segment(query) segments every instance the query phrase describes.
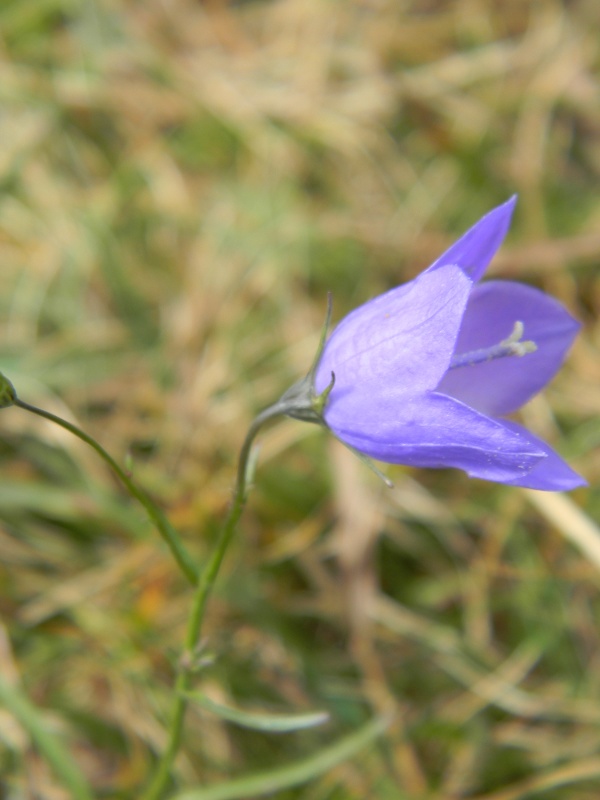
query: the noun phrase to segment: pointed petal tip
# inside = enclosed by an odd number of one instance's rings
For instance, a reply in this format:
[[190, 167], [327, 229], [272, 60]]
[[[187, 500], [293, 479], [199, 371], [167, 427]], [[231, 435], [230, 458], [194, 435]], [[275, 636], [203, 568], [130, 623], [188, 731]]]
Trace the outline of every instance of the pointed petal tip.
[[506, 220], [507, 229], [510, 226], [517, 203], [518, 199], [518, 194], [513, 194], [504, 202], [491, 211], [490, 214], [497, 213], [498, 217], [504, 217]]
[[459, 265], [464, 274], [474, 283], [482, 277], [492, 259], [501, 245], [509, 229], [513, 213], [517, 200], [517, 195], [513, 195], [506, 201], [485, 214], [431, 265], [427, 271], [433, 271], [445, 265], [452, 264]]
[[510, 485], [518, 486], [538, 491], [551, 492], [565, 492], [589, 486], [588, 482], [578, 474], [571, 470], [568, 473], [567, 470], [557, 471], [541, 470], [534, 468], [528, 475], [520, 479], [510, 482]]
[[568, 491], [588, 485], [586, 480], [571, 468], [557, 452], [547, 443], [543, 441], [517, 423], [503, 419], [504, 424], [515, 432], [519, 432], [531, 441], [532, 445], [537, 446], [545, 452], [546, 457], [542, 459], [529, 471], [524, 475], [511, 481], [505, 481], [511, 485], [543, 491]]
[[512, 218], [518, 199], [518, 194], [513, 194], [509, 199], [495, 207], [485, 214], [479, 221], [479, 223], [488, 222], [495, 222], [500, 226], [506, 226], [506, 229], [503, 235], [505, 235], [511, 222]]

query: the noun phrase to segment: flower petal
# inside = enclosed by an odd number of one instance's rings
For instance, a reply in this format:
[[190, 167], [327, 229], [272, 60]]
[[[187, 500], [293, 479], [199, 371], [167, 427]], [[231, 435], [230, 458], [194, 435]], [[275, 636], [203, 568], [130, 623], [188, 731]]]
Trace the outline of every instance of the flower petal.
[[504, 420], [504, 424], [512, 430], [529, 439], [531, 444], [545, 451], [547, 457], [539, 461], [527, 475], [508, 482], [512, 485], [547, 491], [567, 491], [578, 487], [587, 485], [587, 481], [579, 475], [547, 444], [516, 423]]
[[392, 385], [399, 394], [414, 395], [435, 387], [449, 365], [472, 284], [458, 266], [446, 265], [435, 272], [422, 274], [412, 281], [380, 296], [360, 307], [345, 317], [335, 329], [327, 342], [317, 370], [315, 384], [317, 393], [323, 392], [330, 382], [332, 371], [335, 375], [335, 385], [329, 399], [329, 405], [333, 405], [356, 386], [364, 387], [369, 393], [377, 393], [380, 386]]
[[516, 194], [506, 202], [485, 215], [439, 258], [431, 265], [427, 271], [433, 271], [447, 264], [458, 264], [470, 279], [475, 282], [481, 278], [490, 262], [502, 243], [509, 228], [512, 215], [517, 198]]
[[367, 390], [357, 389], [345, 397], [343, 402], [326, 406], [325, 415], [326, 422], [339, 439], [368, 456], [381, 461], [430, 468], [453, 467], [460, 468], [473, 477], [508, 483], [520, 480], [533, 470], [546, 456], [546, 449], [532, 440], [530, 436], [509, 426], [503, 421], [493, 420], [451, 398], [435, 393], [408, 399], [396, 396], [393, 392], [375, 397]]
[[453, 397], [489, 416], [502, 416], [513, 412], [543, 388], [558, 370], [580, 326], [558, 302], [535, 288], [513, 282], [491, 281], [475, 287], [469, 299], [457, 342], [456, 353], [461, 354], [496, 345], [509, 336], [516, 321], [524, 322], [524, 339], [534, 341], [538, 349], [521, 357], [512, 356], [448, 370], [436, 390]]

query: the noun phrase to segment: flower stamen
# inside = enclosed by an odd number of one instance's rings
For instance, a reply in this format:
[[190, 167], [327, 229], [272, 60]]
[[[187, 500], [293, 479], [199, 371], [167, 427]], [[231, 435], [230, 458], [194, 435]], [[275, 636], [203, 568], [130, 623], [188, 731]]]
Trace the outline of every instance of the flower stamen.
[[524, 325], [522, 321], [516, 321], [510, 335], [498, 344], [491, 347], [479, 349], [463, 354], [455, 355], [451, 361], [449, 369], [453, 369], [466, 366], [472, 366], [508, 356], [516, 356], [521, 357], [529, 353], [534, 353], [537, 349], [537, 345], [531, 340], [522, 340], [524, 332]]

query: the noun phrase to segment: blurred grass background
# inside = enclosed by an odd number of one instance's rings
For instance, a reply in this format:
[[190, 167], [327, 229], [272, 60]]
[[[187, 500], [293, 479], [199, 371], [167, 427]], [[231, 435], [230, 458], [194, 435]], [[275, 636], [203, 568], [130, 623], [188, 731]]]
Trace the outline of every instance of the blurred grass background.
[[[228, 504], [239, 447], [252, 416], [307, 371], [318, 339], [329, 289], [334, 294], [334, 319], [380, 292], [412, 277], [491, 207], [518, 191], [520, 199], [511, 234], [489, 273], [528, 282], [558, 296], [585, 326], [562, 374], [522, 414], [528, 427], [550, 440], [591, 485], [564, 498], [473, 481], [458, 472], [390, 468], [391, 491], [314, 426], [285, 420], [264, 433], [254, 491], [210, 608], [206, 648], [214, 657], [199, 685], [215, 700], [244, 708], [282, 711], [328, 710], [332, 719], [325, 727], [281, 737], [244, 731], [197, 709], [191, 711], [176, 779], [180, 787], [215, 782], [307, 757], [384, 709], [396, 708], [396, 720], [381, 742], [315, 781], [276, 796], [317, 800], [361, 799], [596, 800], [600, 793], [600, 574], [599, 537], [600, 329], [600, 21], [596, 0], [402, 0], [289, 0], [229, 3], [224, 0], [4, 0], [0, 6], [0, 364], [23, 398], [79, 423], [121, 461], [131, 457], [135, 477], [166, 509], [201, 563]], [[101, 796], [133, 799], [165, 741], [165, 719], [191, 593], [156, 535], [93, 453], [63, 431], [11, 408], [0, 417], [0, 677], [33, 700]], [[50, 799], [67, 796], [21, 726], [0, 708], [0, 797]]]

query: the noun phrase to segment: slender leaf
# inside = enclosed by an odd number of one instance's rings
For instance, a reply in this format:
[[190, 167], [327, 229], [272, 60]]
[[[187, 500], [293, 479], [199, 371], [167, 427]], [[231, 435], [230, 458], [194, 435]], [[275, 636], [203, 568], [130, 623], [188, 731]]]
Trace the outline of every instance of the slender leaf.
[[301, 714], [268, 714], [249, 712], [222, 705], [213, 701], [200, 692], [190, 692], [186, 696], [206, 710], [210, 711], [225, 720], [246, 728], [276, 733], [291, 732], [320, 725], [329, 720], [329, 714], [325, 712], [316, 712]]
[[71, 756], [61, 743], [58, 737], [49, 731], [40, 712], [17, 687], [7, 684], [0, 675], [0, 702], [18, 721], [28, 733], [38, 749], [42, 757], [48, 762], [63, 785], [69, 790], [71, 797], [75, 800], [92, 800], [93, 796], [90, 787]]
[[321, 775], [356, 754], [383, 733], [390, 723], [390, 716], [376, 718], [355, 732], [323, 750], [316, 755], [281, 768], [255, 774], [210, 786], [185, 792], [172, 796], [169, 800], [244, 800], [251, 796], [264, 795], [305, 783]]

